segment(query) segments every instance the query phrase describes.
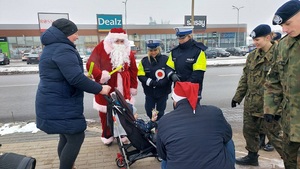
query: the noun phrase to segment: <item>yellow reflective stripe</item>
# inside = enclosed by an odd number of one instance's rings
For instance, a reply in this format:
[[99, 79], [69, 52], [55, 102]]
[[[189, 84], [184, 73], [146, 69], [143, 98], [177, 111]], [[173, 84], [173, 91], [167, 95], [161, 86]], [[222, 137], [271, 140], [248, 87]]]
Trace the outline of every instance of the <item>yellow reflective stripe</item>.
[[172, 53], [170, 53], [169, 57], [166, 63], [166, 65], [173, 69], [174, 71], [175, 69], [175, 65], [172, 59]]
[[196, 62], [193, 64], [193, 71], [198, 70], [206, 71], [206, 57], [204, 52], [202, 51], [201, 51]]
[[145, 76], [146, 72], [145, 74], [144, 68], [142, 64], [142, 62], [141, 60], [138, 66], [138, 76]]

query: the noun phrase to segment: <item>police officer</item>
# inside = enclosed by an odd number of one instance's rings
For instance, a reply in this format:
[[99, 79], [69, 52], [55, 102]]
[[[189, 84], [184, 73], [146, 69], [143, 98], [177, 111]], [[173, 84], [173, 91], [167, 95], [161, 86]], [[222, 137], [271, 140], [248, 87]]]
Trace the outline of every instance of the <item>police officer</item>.
[[148, 56], [144, 57], [140, 62], [138, 68], [138, 79], [142, 84], [145, 95], [145, 108], [147, 115], [151, 120], [152, 116], [152, 110], [155, 109], [159, 112], [157, 120], [159, 120], [164, 114], [165, 109], [167, 104], [168, 94], [171, 93], [171, 86], [172, 82], [167, 78], [165, 70], [166, 70], [166, 63], [169, 58], [165, 55], [161, 54], [160, 40], [148, 40], [147, 42]]
[[[254, 50], [248, 55], [244, 69], [234, 96], [231, 103], [231, 107], [236, 107], [236, 104], [240, 104], [244, 97], [245, 99], [244, 103], [243, 124], [243, 134], [246, 141], [246, 147], [245, 147], [248, 151], [248, 155], [244, 157], [238, 158], [236, 160], [236, 164], [245, 165], [249, 165], [258, 166], [258, 152], [260, 148], [259, 145], [259, 136], [261, 127], [265, 125], [263, 107], [264, 87], [263, 87], [267, 73], [274, 61], [273, 56], [273, 52], [276, 46], [276, 44], [272, 42], [272, 34], [271, 29], [269, 25], [261, 24], [256, 27], [250, 34], [257, 49]], [[266, 126], [268, 129], [267, 133], [268, 138], [274, 146], [280, 155], [282, 155], [282, 148], [281, 144], [282, 140], [282, 137], [280, 137], [281, 128], [270, 126]], [[275, 126], [280, 126], [278, 121], [275, 121], [271, 124]]]
[[182, 27], [180, 28], [175, 28], [177, 38], [179, 42], [179, 45], [172, 49], [167, 62], [168, 69], [167, 70], [167, 74], [168, 78], [174, 82], [179, 81], [186, 81], [194, 83], [198, 83], [200, 85], [198, 95], [198, 101], [201, 97], [201, 93], [203, 86], [203, 82], [204, 74], [206, 70], [206, 56], [204, 52], [207, 48], [203, 43], [197, 42], [193, 39], [192, 32], [193, 27]]
[[[282, 122], [283, 136], [283, 142], [282, 146], [284, 155], [283, 160], [286, 169], [300, 169], [300, 100], [300, 39], [300, 2], [297, 0], [291, 0], [282, 5], [276, 12], [273, 21], [273, 25], [281, 25], [283, 33], [284, 32], [288, 34], [280, 40], [274, 56], [276, 60], [274, 65], [271, 69], [267, 76], [267, 80], [265, 85], [264, 108], [265, 117], [268, 122], [272, 122], [280, 118]], [[277, 111], [281, 109], [283, 111]]]

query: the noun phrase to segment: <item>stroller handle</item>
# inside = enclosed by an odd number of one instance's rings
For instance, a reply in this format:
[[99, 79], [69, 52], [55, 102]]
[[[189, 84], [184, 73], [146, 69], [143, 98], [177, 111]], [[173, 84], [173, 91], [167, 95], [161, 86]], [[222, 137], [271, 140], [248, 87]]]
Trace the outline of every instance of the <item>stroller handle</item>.
[[103, 96], [106, 100], [108, 103], [112, 103], [113, 101], [113, 99], [108, 95], [103, 95]]

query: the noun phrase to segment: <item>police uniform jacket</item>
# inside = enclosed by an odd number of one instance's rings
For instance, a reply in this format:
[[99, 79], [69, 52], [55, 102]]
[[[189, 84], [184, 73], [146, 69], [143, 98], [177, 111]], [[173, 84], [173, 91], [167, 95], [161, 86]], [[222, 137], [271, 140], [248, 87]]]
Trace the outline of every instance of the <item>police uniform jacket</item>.
[[[138, 78], [139, 80], [142, 84], [145, 95], [150, 96], [156, 98], [167, 95], [171, 92], [171, 86], [172, 82], [168, 79], [165, 71], [167, 66], [166, 65], [166, 64], [168, 57], [165, 55], [158, 54], [155, 58], [151, 57], [144, 57], [140, 62], [138, 68]], [[163, 79], [158, 80], [155, 74], [157, 70], [161, 70], [163, 71], [165, 75]], [[148, 84], [147, 86], [147, 81], [149, 78], [154, 81], [158, 81], [158, 86], [154, 87]]]
[[[265, 86], [266, 91], [264, 100], [265, 102], [264, 110], [266, 114], [281, 115], [282, 117], [283, 131], [289, 135], [290, 141], [296, 142], [300, 142], [300, 128], [299, 124], [300, 120], [300, 61], [300, 42], [299, 37], [294, 38], [286, 36], [279, 42], [278, 47], [275, 51], [276, 61], [274, 65], [268, 74], [267, 79]], [[282, 111], [278, 111], [278, 110], [282, 108]]]
[[194, 83], [199, 83], [200, 87], [199, 88], [199, 94], [197, 95], [201, 96], [201, 92], [203, 87], [203, 83], [204, 73], [206, 70], [206, 56], [204, 52], [207, 48], [207, 47], [203, 45], [203, 44], [192, 39], [191, 39], [183, 44], [179, 44], [176, 48], [172, 49], [167, 62], [168, 69], [167, 70], [167, 74], [169, 78], [172, 73], [176, 73], [179, 77], [181, 82], [182, 81], [186, 81]]
[[248, 54], [246, 64], [243, 69], [243, 73], [241, 77], [233, 99], [234, 100], [239, 103], [245, 98], [244, 104], [244, 108], [245, 112], [250, 113], [250, 115], [258, 117], [263, 117], [264, 113], [263, 112], [264, 85], [266, 78], [266, 76], [271, 67], [274, 62], [273, 56], [276, 45], [274, 42], [271, 48], [266, 52], [261, 51], [263, 50], [256, 49]]

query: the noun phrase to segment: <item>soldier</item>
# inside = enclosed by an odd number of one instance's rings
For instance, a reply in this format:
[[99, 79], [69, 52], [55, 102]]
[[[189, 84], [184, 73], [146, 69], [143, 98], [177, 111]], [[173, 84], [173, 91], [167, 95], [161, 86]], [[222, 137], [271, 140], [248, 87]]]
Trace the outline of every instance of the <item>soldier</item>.
[[[276, 12], [273, 21], [273, 25], [281, 25], [283, 32], [287, 33], [287, 36], [283, 37], [278, 44], [277, 49], [274, 51], [275, 63], [267, 75], [267, 80], [265, 85], [264, 104], [264, 111], [266, 120], [270, 122], [281, 118], [283, 133], [283, 145], [282, 143], [284, 165], [286, 169], [299, 169], [300, 167], [300, 114], [300, 101], [299, 103], [300, 95], [300, 51], [300, 2], [297, 0], [291, 0], [282, 5]], [[277, 111], [281, 109], [283, 111]]]
[[[245, 147], [248, 151], [248, 155], [244, 157], [238, 158], [236, 160], [236, 164], [245, 165], [259, 166], [258, 159], [259, 143], [260, 139], [259, 136], [261, 127], [266, 124], [264, 121], [263, 103], [264, 89], [265, 78], [269, 69], [274, 61], [273, 56], [273, 52], [275, 48], [276, 44], [272, 42], [271, 43], [272, 37], [271, 29], [269, 25], [261, 24], [256, 27], [251, 33], [250, 35], [253, 39], [256, 49], [251, 52], [247, 57], [246, 64], [243, 70], [243, 74], [240, 79], [236, 92], [232, 100], [231, 105], [232, 107], [236, 107], [236, 103], [240, 104], [244, 97], [245, 99], [244, 103], [243, 124], [243, 134], [246, 141], [246, 147]], [[280, 155], [282, 155], [282, 150], [281, 143], [282, 139], [280, 136], [281, 128], [275, 127], [271, 126], [267, 126], [268, 130], [266, 134], [273, 145]], [[278, 122], [275, 121], [271, 124], [275, 126], [280, 126]]]
[[168, 60], [166, 64], [170, 68], [165, 70], [168, 78], [174, 82], [179, 81], [185, 82], [186, 81], [194, 83], [198, 83], [200, 86], [198, 94], [198, 101], [201, 97], [201, 93], [203, 86], [203, 82], [204, 74], [206, 70], [206, 56], [204, 52], [207, 48], [203, 43], [197, 42], [193, 39], [192, 32], [193, 27], [183, 27], [179, 28], [175, 28], [176, 33], [179, 43], [179, 45], [172, 49]]

